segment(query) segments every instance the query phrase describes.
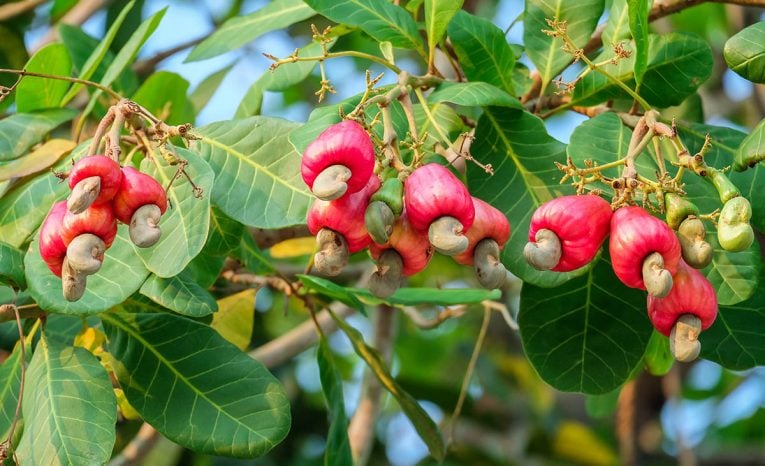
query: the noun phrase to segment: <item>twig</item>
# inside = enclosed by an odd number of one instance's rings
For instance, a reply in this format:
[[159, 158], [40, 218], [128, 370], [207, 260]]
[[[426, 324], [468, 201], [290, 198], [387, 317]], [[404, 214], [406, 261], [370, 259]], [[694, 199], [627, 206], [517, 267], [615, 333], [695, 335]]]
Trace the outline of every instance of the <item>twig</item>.
[[419, 328], [428, 330], [436, 328], [449, 319], [461, 317], [466, 312], [466, 306], [447, 307], [432, 318], [426, 318], [418, 311], [412, 307], [406, 306], [401, 309], [406, 316], [410, 318], [413, 323]]
[[0, 69], [0, 73], [15, 74], [21, 76], [37, 77], [41, 78], [58, 80], [81, 84], [96, 88], [106, 93], [114, 99], [119, 101], [122, 97], [118, 93], [107, 87], [95, 82], [67, 76], [47, 74], [15, 69]]
[[109, 462], [109, 466], [125, 466], [138, 464], [151, 450], [159, 439], [160, 435], [158, 431], [148, 423], [144, 422], [135, 436], [125, 447], [122, 451]]
[[0, 6], [0, 21], [5, 21], [22, 14], [44, 3], [47, 0], [23, 0], [13, 3], [8, 3]]
[[161, 62], [170, 57], [188, 48], [193, 47], [209, 37], [209, 34], [192, 39], [157, 53], [153, 56], [144, 60], [139, 61], [134, 64], [132, 68], [135, 73], [141, 75], [146, 75], [154, 71], [155, 67]]
[[[372, 449], [374, 437], [374, 429], [379, 412], [380, 402], [382, 391], [382, 386], [376, 377], [367, 366], [364, 377], [361, 398], [349, 426], [348, 433], [354, 464], [358, 466], [367, 464]], [[380, 305], [376, 310], [375, 321], [375, 332], [373, 345], [378, 351], [386, 364], [390, 359], [394, 337], [395, 310], [387, 306]]]
[[17, 313], [21, 319], [34, 318], [40, 317], [46, 315], [46, 313], [36, 305], [24, 306], [15, 306], [11, 304], [0, 305], [0, 323], [8, 322], [17, 318]]

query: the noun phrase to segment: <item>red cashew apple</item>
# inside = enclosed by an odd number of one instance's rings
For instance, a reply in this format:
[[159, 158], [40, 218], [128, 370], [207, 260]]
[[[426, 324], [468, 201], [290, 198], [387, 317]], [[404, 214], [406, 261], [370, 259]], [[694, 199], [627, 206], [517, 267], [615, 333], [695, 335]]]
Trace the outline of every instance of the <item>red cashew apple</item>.
[[404, 212], [395, 222], [388, 241], [382, 245], [372, 242], [369, 246], [370, 255], [377, 261], [377, 269], [370, 278], [369, 288], [372, 293], [379, 297], [387, 297], [394, 293], [399, 286], [403, 276], [411, 276], [423, 270], [429, 262], [433, 254], [433, 249], [427, 237], [413, 227]]
[[646, 290], [655, 297], [665, 297], [673, 287], [672, 274], [676, 273], [681, 254], [681, 246], [676, 236], [666, 223], [651, 215], [642, 208], [635, 206], [627, 206], [619, 209], [612, 215], [609, 250], [613, 269], [618, 278], [629, 287]]
[[365, 187], [373, 172], [375, 161], [374, 146], [368, 134], [360, 124], [351, 120], [345, 120], [329, 127], [310, 143], [304, 152], [301, 163], [301, 174], [305, 183], [317, 197], [323, 200], [334, 200], [348, 193], [356, 193]]
[[73, 213], [80, 213], [93, 204], [101, 204], [111, 201], [120, 187], [122, 178], [122, 172], [118, 163], [111, 158], [101, 155], [93, 155], [81, 159], [75, 163], [68, 177], [68, 183], [72, 191], [67, 202], [68, 209]]
[[160, 217], [167, 209], [167, 196], [165, 190], [154, 178], [131, 167], [122, 168], [123, 175], [122, 184], [114, 199], [114, 212], [117, 219], [121, 222], [129, 225], [129, 232], [131, 240], [137, 247], [150, 247], [160, 240], [161, 232], [159, 225]]
[[311, 233], [316, 236], [319, 249], [314, 258], [314, 264], [319, 272], [329, 275], [337, 275], [347, 263], [349, 254], [362, 250], [370, 244], [371, 240], [365, 225], [365, 211], [371, 195], [380, 187], [380, 181], [377, 176], [373, 176], [368, 179], [364, 189], [331, 201], [316, 199], [309, 210], [307, 217], [307, 224]]
[[80, 235], [88, 233], [96, 236], [103, 241], [107, 249], [112, 245], [117, 233], [117, 224], [111, 204], [101, 204], [99, 205], [93, 205], [80, 214], [65, 213], [62, 224], [61, 232], [61, 236], [64, 243], [68, 247], [73, 240]]
[[678, 360], [687, 361], [695, 359], [700, 352], [699, 333], [711, 326], [717, 315], [718, 305], [715, 291], [711, 283], [698, 271], [687, 264], [681, 259], [676, 272], [673, 277], [674, 286], [666, 297], [660, 298], [648, 295], [647, 304], [649, 318], [656, 329], [664, 335], [670, 337], [670, 344], [672, 352]]
[[408, 213], [409, 221], [415, 229], [428, 232], [429, 239], [434, 248], [443, 254], [452, 256], [467, 250], [468, 240], [464, 234], [474, 223], [475, 211], [471, 196], [462, 182], [444, 166], [434, 163], [430, 163], [422, 166], [413, 171], [405, 181], [404, 188], [404, 208]]
[[558, 272], [566, 272], [580, 268], [592, 261], [608, 233], [612, 220], [612, 212], [610, 204], [599, 196], [587, 194], [562, 196], [544, 203], [536, 210], [531, 218], [528, 237], [529, 241], [524, 248], [524, 255], [528, 263], [539, 270], [550, 270]]
[[67, 201], [59, 201], [53, 205], [40, 229], [39, 238], [39, 251], [42, 258], [52, 273], [59, 277], [61, 277], [64, 258], [66, 257], [67, 247], [61, 236], [61, 231], [63, 224], [63, 219], [67, 211]]
[[487, 288], [497, 288], [503, 284], [507, 276], [507, 272], [499, 257], [500, 253], [510, 236], [510, 225], [505, 215], [497, 209], [480, 199], [472, 197], [475, 213], [475, 219], [473, 224], [465, 234], [468, 240], [468, 248], [463, 252], [454, 256], [454, 260], [462, 265], [474, 266], [476, 275], [481, 285]]

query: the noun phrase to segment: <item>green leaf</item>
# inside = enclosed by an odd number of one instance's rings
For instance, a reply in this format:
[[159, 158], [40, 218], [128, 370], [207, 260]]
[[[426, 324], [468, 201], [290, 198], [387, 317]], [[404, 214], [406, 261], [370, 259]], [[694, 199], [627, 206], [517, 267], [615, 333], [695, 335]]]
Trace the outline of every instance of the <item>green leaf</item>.
[[26, 288], [26, 281], [24, 273], [24, 253], [20, 250], [6, 243], [0, 241], [0, 285], [8, 285], [22, 289]]
[[620, 387], [608, 393], [597, 395], [586, 395], [585, 407], [588, 415], [594, 418], [604, 418], [613, 416], [618, 407], [618, 402], [622, 387]]
[[528, 239], [527, 234], [532, 213], [539, 205], [560, 195], [573, 194], [571, 186], [558, 184], [562, 173], [554, 166], [554, 161], [565, 162], [565, 145], [551, 137], [547, 132], [542, 120], [528, 112], [499, 107], [490, 107], [485, 110], [476, 127], [476, 137], [470, 152], [477, 154], [480, 162], [493, 165], [494, 173], [492, 177], [473, 164], [467, 164], [467, 179], [471, 193], [499, 209], [512, 221], [513, 234], [502, 252], [501, 260], [510, 271], [523, 280], [539, 286], [556, 286], [586, 271], [582, 269], [572, 272], [561, 273], [536, 270], [525, 261], [522, 251]]
[[301, 0], [274, 0], [262, 8], [248, 15], [234, 17], [228, 20], [211, 35], [195, 47], [186, 58], [185, 62], [199, 61], [217, 56], [243, 46], [253, 41], [264, 33], [279, 29], [283, 29], [293, 24], [311, 17], [315, 14], [313, 10]]
[[87, 278], [87, 288], [82, 298], [75, 302], [68, 302], [63, 297], [61, 279], [52, 274], [39, 255], [39, 242], [35, 240], [31, 244], [24, 258], [26, 277], [30, 293], [41, 308], [56, 313], [85, 315], [104, 311], [122, 302], [139, 289], [149, 273], [140, 258], [136, 254], [125, 225], [120, 225], [117, 236], [113, 244], [106, 253], [101, 270]]
[[[8, 436], [11, 425], [15, 416], [21, 384], [22, 359], [21, 354], [21, 344], [17, 342], [12, 352], [8, 357], [0, 366], [0, 436], [4, 441]], [[28, 345], [26, 351], [28, 360], [31, 349]], [[14, 327], [17, 324], [13, 322]]]
[[634, 59], [634, 74], [637, 86], [639, 88], [647, 68], [648, 56], [648, 16], [652, 0], [628, 0], [629, 27], [635, 44]]
[[216, 182], [211, 194], [213, 202], [227, 215], [246, 225], [263, 228], [276, 228], [304, 223], [307, 211], [312, 199], [303, 182], [300, 173], [300, 156], [289, 143], [289, 134], [297, 125], [282, 119], [262, 117], [252, 117], [247, 119], [213, 123], [195, 130], [201, 139], [193, 146], [215, 171]]
[[195, 116], [192, 105], [186, 95], [190, 84], [178, 74], [166, 71], [159, 71], [148, 77], [134, 95], [132, 99], [167, 123], [173, 125], [194, 122]]
[[[24, 113], [40, 109], [58, 107], [69, 86], [68, 82], [59, 80], [27, 76], [22, 79], [16, 90], [16, 108], [18, 113]], [[64, 76], [70, 76], [72, 64], [65, 46], [59, 43], [53, 43], [46, 45], [37, 51], [30, 59], [25, 66], [25, 70], [30, 72]]]
[[639, 290], [625, 287], [614, 274], [608, 261], [602, 258], [586, 274], [570, 281], [552, 291], [527, 283], [523, 284], [518, 320], [525, 353], [543, 380], [558, 390], [600, 394], [607, 393], [623, 384], [641, 361], [651, 334], [651, 326], [645, 308], [645, 294]]
[[[264, 91], [283, 91], [307, 78], [318, 63], [314, 61], [300, 61], [281, 65], [273, 71], [269, 70], [259, 77], [246, 92], [235, 113], [235, 118], [243, 118], [260, 114], [262, 105]], [[321, 55], [322, 51], [321, 44], [313, 42], [298, 50], [298, 56], [308, 57]], [[334, 45], [334, 41], [326, 45], [329, 49]]]
[[[748, 300], [729, 306], [719, 305], [717, 318], [712, 326], [701, 334], [700, 338], [702, 351], [701, 356], [732, 370], [743, 370], [758, 366], [765, 365], [765, 345], [762, 345], [762, 329], [765, 324], [765, 309], [762, 304], [765, 300], [765, 287], [758, 287]], [[765, 269], [760, 269], [760, 281], [765, 282]]]
[[0, 199], [0, 237], [5, 242], [17, 248], [22, 247], [28, 239], [40, 226], [54, 202], [65, 198], [69, 191], [68, 184], [59, 182], [61, 181], [51, 174], [35, 177], [20, 185], [16, 186]]
[[543, 90], [552, 79], [556, 75], [572, 60], [572, 56], [562, 50], [563, 42], [561, 38], [554, 38], [541, 31], [551, 29], [546, 20], [566, 21], [568, 34], [574, 43], [576, 47], [582, 47], [587, 43], [604, 9], [604, 0], [583, 0], [574, 2], [563, 0], [526, 0], [524, 16], [524, 43], [526, 47], [526, 53], [541, 75]]
[[200, 83], [196, 87], [189, 97], [191, 103], [196, 114], [200, 113], [202, 110], [208, 103], [220, 86], [222, 82], [234, 66], [233, 64], [225, 67], [211, 74]]
[[627, 6], [627, 0], [612, 0], [608, 19], [602, 35], [602, 42], [606, 48], [621, 41], [630, 37], [629, 19], [629, 10]]
[[[711, 50], [707, 42], [694, 35], [679, 33], [669, 33], [660, 35], [650, 34], [648, 41], [648, 64], [638, 93], [650, 104], [659, 107], [666, 107], [679, 104], [689, 96], [695, 93], [699, 86], [708, 79], [712, 71], [713, 60]], [[572, 105], [593, 105], [606, 100], [628, 97], [623, 90], [599, 73], [589, 73], [577, 83], [572, 96]], [[620, 59], [616, 65], [604, 64], [602, 69], [634, 89], [634, 55], [628, 58]], [[614, 54], [612, 49], [608, 49], [592, 61], [601, 62], [612, 58]]]
[[765, 159], [765, 120], [761, 120], [758, 124], [741, 142], [736, 151], [733, 167], [735, 171], [744, 171], [751, 168], [759, 167], [758, 163]]
[[470, 81], [482, 81], [488, 83], [515, 95], [512, 76], [515, 62], [515, 57], [506, 40], [503, 31], [486, 19], [477, 17], [461, 10], [454, 17], [448, 27], [448, 33], [463, 71]]
[[26, 377], [22, 406], [24, 421], [24, 432], [16, 453], [23, 464], [69, 465], [80, 464], [106, 464], [110, 458], [115, 441], [116, 401], [109, 376], [97, 358], [83, 348], [66, 346], [43, 336], [35, 349]]
[[468, 82], [462, 83], [444, 82], [428, 96], [428, 101], [432, 103], [439, 102], [449, 102], [457, 105], [466, 106], [501, 106], [519, 109], [523, 109], [523, 107], [517, 99], [505, 91], [485, 82]]
[[435, 49], [445, 34], [448, 25], [454, 16], [462, 7], [464, 0], [425, 0], [424, 5], [424, 10], [427, 40], [431, 62]]
[[264, 455], [285, 437], [290, 427], [290, 405], [283, 388], [267, 369], [221, 337], [215, 330], [198, 322], [170, 314], [140, 314], [108, 313], [101, 316], [109, 340], [108, 349], [118, 362], [115, 372], [128, 400], [144, 419], [170, 440], [200, 453], [248, 458]]
[[240, 260], [246, 269], [252, 272], [266, 274], [274, 272], [274, 268], [268, 256], [259, 248], [252, 235], [249, 231], [245, 230], [242, 235], [239, 246], [233, 253], [234, 257]]
[[8, 161], [22, 156], [34, 145], [38, 143], [50, 132], [61, 124], [70, 120], [79, 112], [75, 110], [66, 108], [45, 110], [29, 113], [17, 113], [0, 120], [0, 161]]
[[177, 313], [191, 317], [199, 317], [211, 314], [217, 310], [217, 303], [214, 297], [197, 283], [186, 273], [181, 273], [173, 277], [163, 278], [151, 274], [140, 288], [140, 293], [160, 305]]
[[368, 289], [346, 288], [366, 303], [373, 304], [386, 303], [392, 305], [414, 306], [419, 305], [427, 305], [448, 306], [479, 303], [486, 300], [498, 300], [501, 296], [500, 290], [443, 288], [400, 288], [390, 297], [383, 299], [378, 298], [371, 294]]
[[256, 297], [256, 290], [251, 288], [222, 298], [217, 302], [218, 310], [213, 316], [211, 327], [227, 340], [241, 350], [245, 350], [249, 347], [251, 342], [254, 324], [254, 317]]
[[366, 313], [364, 306], [351, 289], [338, 285], [327, 279], [310, 275], [298, 274], [297, 277], [306, 288], [319, 294], [341, 302], [365, 315]]
[[644, 357], [645, 361], [645, 366], [649, 373], [655, 376], [661, 376], [666, 375], [674, 364], [675, 360], [670, 350], [668, 338], [654, 330], [651, 335]]
[[756, 83], [765, 83], [765, 21], [760, 21], [740, 31], [728, 39], [724, 47], [724, 58], [730, 69], [746, 79]]
[[[149, 248], [134, 248], [149, 270], [160, 277], [171, 277], [181, 272], [202, 249], [206, 241], [209, 227], [210, 205], [213, 189], [214, 174], [209, 165], [195, 152], [182, 148], [176, 148], [177, 155], [187, 161], [186, 171], [195, 185], [203, 190], [201, 198], [195, 197], [193, 188], [186, 176], [177, 176], [168, 193], [168, 202], [172, 205], [161, 218], [160, 225], [162, 236], [158, 243]], [[178, 167], [161, 163], [161, 168], [145, 159], [140, 170], [156, 178], [162, 186], [168, 186], [171, 179], [175, 177]]]
[[[84, 80], [90, 79], [98, 68], [107, 53], [116, 34], [129, 12], [135, 4], [135, 0], [131, 0], [123, 9], [116, 19], [111, 25], [99, 44], [82, 67], [78, 78]], [[74, 83], [62, 100], [62, 105], [65, 105], [73, 99], [82, 88], [83, 84]]]
[[0, 181], [8, 180], [14, 178], [23, 177], [44, 170], [54, 164], [62, 157], [70, 152], [77, 145], [74, 141], [63, 139], [52, 139], [47, 141], [28, 154], [24, 156], [6, 163], [0, 162]]
[[335, 363], [333, 355], [325, 336], [321, 334], [317, 354], [317, 359], [321, 384], [328, 407], [330, 422], [325, 450], [324, 461], [325, 466], [354, 466], [348, 434], [348, 421], [345, 414], [345, 406], [343, 392], [342, 379]]
[[393, 378], [378, 352], [366, 344], [360, 332], [332, 313], [331, 314], [338, 326], [348, 337], [355, 351], [366, 363], [372, 372], [396, 400], [403, 411], [410, 420], [421, 438], [427, 446], [430, 453], [438, 462], [442, 462], [446, 452], [444, 441], [437, 426], [415, 399], [407, 392], [403, 390]]
[[388, 41], [395, 47], [410, 49], [416, 49], [422, 53], [422, 41], [415, 22], [406, 10], [385, 0], [305, 0], [305, 2], [320, 14], [335, 22], [358, 27], [375, 39], [379, 42]]

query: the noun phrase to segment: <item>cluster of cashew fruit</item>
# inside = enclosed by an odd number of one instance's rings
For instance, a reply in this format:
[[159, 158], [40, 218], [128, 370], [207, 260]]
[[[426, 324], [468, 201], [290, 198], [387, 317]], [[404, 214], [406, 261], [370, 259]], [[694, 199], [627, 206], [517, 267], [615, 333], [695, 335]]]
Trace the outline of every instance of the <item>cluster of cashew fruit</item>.
[[77, 161], [68, 175], [68, 183], [72, 191], [66, 201], [60, 201], [54, 204], [40, 229], [38, 250], [51, 272], [62, 279], [63, 295], [68, 301], [78, 301], [86, 290], [86, 279], [100, 270], [106, 250], [111, 246], [117, 233], [117, 221], [128, 224], [131, 241], [138, 247], [150, 247], [159, 240], [161, 233], [158, 223], [167, 206], [166, 192], [154, 178], [131, 167], [122, 167], [112, 158], [101, 155], [91, 155]]
[[677, 361], [692, 361], [700, 352], [699, 334], [713, 323], [717, 313], [717, 297], [711, 284], [696, 268], [704, 268], [712, 259], [712, 249], [704, 239], [704, 228], [692, 208], [677, 209], [680, 202], [671, 198], [667, 218], [678, 229], [677, 234], [668, 224], [636, 206], [625, 206], [613, 211], [610, 204], [598, 195], [561, 196], [544, 204], [532, 215], [529, 233], [529, 241], [523, 251], [527, 261], [537, 269], [564, 272], [580, 268], [591, 262], [610, 233], [609, 250], [612, 266], [616, 275], [626, 286], [648, 291], [647, 305], [649, 317], [655, 328], [670, 339], [670, 348]]
[[473, 266], [480, 283], [489, 289], [501, 286], [508, 273], [498, 258], [510, 235], [510, 227], [507, 218], [495, 208], [471, 195], [461, 181], [448, 169], [436, 163], [430, 163], [400, 172], [391, 168], [383, 171], [376, 158], [374, 144], [364, 128], [353, 120], [346, 120], [328, 128], [309, 145], [303, 154], [301, 170], [304, 181], [317, 198], [308, 212], [307, 221], [311, 233], [316, 236], [318, 252], [314, 255], [314, 266], [321, 274], [337, 275], [347, 263], [350, 254], [369, 248], [370, 255], [377, 261], [377, 269], [370, 279], [369, 289], [378, 297], [390, 296], [400, 285], [403, 277], [410, 276], [424, 269], [435, 251], [451, 256], [460, 264]]

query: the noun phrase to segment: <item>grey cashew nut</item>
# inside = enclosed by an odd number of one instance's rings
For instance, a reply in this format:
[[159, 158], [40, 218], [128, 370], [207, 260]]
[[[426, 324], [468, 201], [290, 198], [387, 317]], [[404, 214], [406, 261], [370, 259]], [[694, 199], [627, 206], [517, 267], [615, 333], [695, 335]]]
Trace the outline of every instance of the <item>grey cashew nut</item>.
[[325, 275], [333, 276], [338, 275], [347, 264], [349, 257], [348, 245], [346, 239], [340, 234], [328, 228], [322, 228], [318, 233], [316, 237], [317, 246], [319, 250], [314, 256], [314, 265], [317, 271]]
[[106, 248], [104, 243], [98, 236], [88, 233], [84, 233], [76, 237], [72, 240], [67, 248], [66, 256], [70, 267], [81, 274], [88, 275], [94, 274], [100, 270]]
[[348, 190], [347, 181], [352, 177], [352, 172], [345, 165], [331, 165], [323, 170], [315, 179], [311, 189], [315, 196], [322, 200], [329, 201], [340, 198]]
[[455, 218], [450, 216], [443, 216], [432, 222], [429, 228], [428, 234], [430, 242], [436, 250], [442, 254], [450, 256], [456, 255], [465, 251], [469, 245], [469, 239], [462, 234], [463, 230], [463, 226], [461, 222]]
[[376, 270], [370, 277], [369, 282], [369, 288], [371, 293], [380, 298], [385, 298], [391, 296], [400, 286], [402, 279], [403, 261], [399, 253], [392, 249], [388, 249], [383, 251], [377, 261]]
[[78, 214], [84, 211], [91, 206], [100, 193], [101, 178], [97, 176], [92, 176], [81, 180], [76, 184], [67, 200], [67, 207], [70, 212], [74, 214]]
[[659, 252], [655, 252], [644, 258], [642, 269], [642, 275], [644, 284], [648, 293], [655, 297], [660, 298], [666, 297], [672, 289], [673, 281], [670, 271], [665, 269], [663, 256]]
[[161, 230], [158, 225], [162, 214], [160, 208], [154, 204], [146, 204], [137, 209], [132, 216], [129, 226], [129, 235], [132, 242], [137, 246], [143, 248], [149, 247], [157, 243], [161, 236]]
[[62, 273], [62, 283], [63, 295], [66, 300], [72, 302], [79, 300], [84, 294], [86, 287], [86, 283], [87, 275], [74, 269], [69, 263], [68, 258], [65, 258], [63, 262]]
[[501, 287], [504, 283], [507, 277], [508, 272], [502, 263], [499, 259], [500, 254], [500, 250], [496, 241], [490, 238], [487, 238], [480, 241], [475, 247], [473, 256], [474, 268], [478, 281], [484, 288], [493, 289]]
[[683, 362], [689, 362], [694, 360], [700, 355], [701, 345], [698, 339], [701, 332], [702, 323], [699, 317], [691, 314], [683, 314], [676, 322], [670, 334], [670, 350], [676, 360]]
[[688, 216], [680, 225], [678, 229], [678, 236], [681, 246], [683, 259], [691, 266], [697, 269], [702, 269], [711, 263], [714, 251], [709, 243], [705, 241], [706, 230], [701, 220], [694, 216]]
[[394, 213], [386, 203], [381, 201], [373, 201], [367, 207], [365, 214], [365, 225], [372, 240], [378, 244], [383, 244], [387, 243], [391, 235], [396, 217]]
[[524, 248], [524, 256], [526, 260], [530, 265], [539, 270], [550, 270], [556, 266], [559, 262], [562, 254], [562, 249], [561, 242], [557, 235], [552, 231], [548, 229], [539, 229], [535, 236], [535, 242], [528, 242]]

